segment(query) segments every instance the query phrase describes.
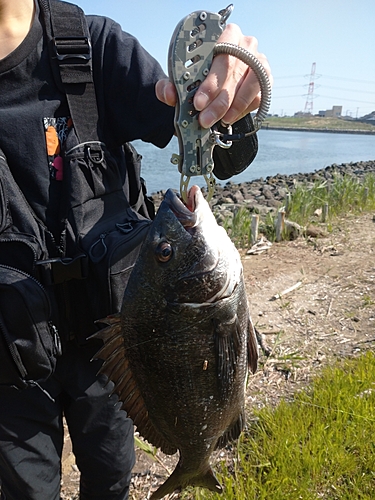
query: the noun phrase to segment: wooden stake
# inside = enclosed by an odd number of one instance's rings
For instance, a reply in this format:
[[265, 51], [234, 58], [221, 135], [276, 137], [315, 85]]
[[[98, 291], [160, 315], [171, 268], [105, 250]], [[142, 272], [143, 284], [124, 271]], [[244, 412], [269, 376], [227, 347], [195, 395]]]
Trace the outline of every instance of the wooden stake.
[[251, 228], [251, 245], [254, 245], [258, 239], [258, 232], [259, 220], [259, 216], [258, 214], [254, 214], [252, 215]]
[[286, 214], [290, 214], [289, 213], [291, 198], [291, 194], [289, 193], [286, 194], [285, 206], [285, 210]]
[[285, 215], [285, 211], [284, 210], [280, 210], [278, 213], [278, 216], [276, 226], [276, 241], [278, 241], [278, 242], [282, 240], [282, 235], [284, 228]]

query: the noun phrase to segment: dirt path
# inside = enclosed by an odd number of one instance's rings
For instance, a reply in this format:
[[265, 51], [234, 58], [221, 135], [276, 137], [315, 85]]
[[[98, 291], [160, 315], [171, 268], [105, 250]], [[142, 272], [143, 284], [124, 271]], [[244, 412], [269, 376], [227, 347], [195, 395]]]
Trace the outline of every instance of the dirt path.
[[[326, 237], [313, 240], [300, 239], [292, 242], [275, 243], [267, 252], [258, 255], [244, 256], [243, 262], [246, 284], [254, 323], [272, 349], [272, 355], [267, 358], [262, 356], [258, 371], [250, 381], [247, 398], [250, 416], [252, 406], [260, 407], [266, 404], [276, 405], [281, 398], [290, 398], [295, 391], [307, 385], [313, 376], [336, 357], [357, 355], [375, 346], [375, 223], [371, 214], [357, 217], [349, 217], [335, 222], [333, 230]], [[149, 492], [164, 481], [168, 474], [163, 466], [148, 458], [143, 452], [138, 452], [138, 459], [132, 481], [131, 500], [149, 499]], [[62, 498], [66, 500], [78, 499], [77, 490], [79, 477], [67, 437], [63, 466]], [[165, 467], [173, 469], [176, 457], [167, 457], [157, 454]], [[273, 297], [300, 283], [299, 287], [277, 299]]]

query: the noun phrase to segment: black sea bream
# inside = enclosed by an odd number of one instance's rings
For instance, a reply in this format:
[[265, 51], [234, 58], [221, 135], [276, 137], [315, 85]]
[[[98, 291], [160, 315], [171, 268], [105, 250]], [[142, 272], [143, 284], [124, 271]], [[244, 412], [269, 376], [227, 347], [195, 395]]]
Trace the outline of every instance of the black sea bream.
[[244, 399], [248, 370], [255, 371], [257, 366], [258, 346], [248, 307], [240, 256], [224, 229], [218, 225], [199, 188], [193, 185], [189, 193], [187, 206], [170, 190], [168, 190], [146, 237], [126, 288], [121, 314], [107, 319], [110, 326], [98, 334], [106, 342], [97, 357], [105, 360], [102, 370], [115, 384], [115, 389], [125, 409], [144, 438], [167, 454], [173, 454], [179, 451], [180, 459], [173, 473], [150, 498], [154, 500], [189, 485], [204, 487], [219, 493], [223, 490], [214, 475], [209, 462], [212, 452], [239, 436], [245, 424]]

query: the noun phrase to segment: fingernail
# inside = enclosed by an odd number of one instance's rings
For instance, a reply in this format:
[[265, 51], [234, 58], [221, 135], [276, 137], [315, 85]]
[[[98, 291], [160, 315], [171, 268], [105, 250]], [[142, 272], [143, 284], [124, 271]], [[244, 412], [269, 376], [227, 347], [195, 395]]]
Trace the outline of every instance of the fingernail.
[[199, 118], [199, 122], [202, 127], [207, 129], [213, 126], [217, 121], [217, 117], [209, 110], [205, 110], [200, 113]]
[[194, 106], [196, 110], [200, 111], [204, 109], [209, 103], [209, 97], [206, 93], [202, 92], [197, 92], [194, 97]]

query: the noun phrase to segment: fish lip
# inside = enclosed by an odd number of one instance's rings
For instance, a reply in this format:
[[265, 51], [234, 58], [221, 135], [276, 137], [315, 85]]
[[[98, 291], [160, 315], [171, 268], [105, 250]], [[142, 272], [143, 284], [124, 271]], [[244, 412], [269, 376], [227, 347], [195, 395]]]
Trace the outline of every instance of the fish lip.
[[195, 191], [193, 186], [189, 191], [188, 198], [188, 202], [192, 209], [190, 209], [185, 205], [181, 199], [172, 189], [168, 189], [164, 197], [163, 203], [165, 203], [174, 214], [178, 220], [185, 229], [194, 227], [197, 223], [198, 219], [196, 209]]

